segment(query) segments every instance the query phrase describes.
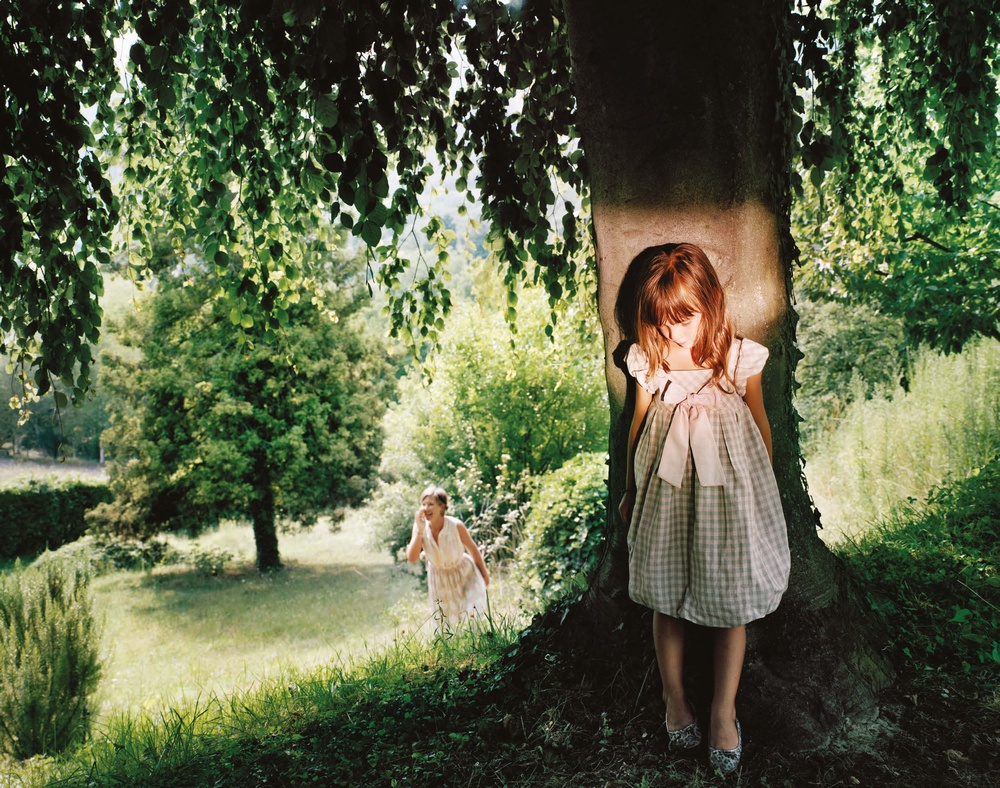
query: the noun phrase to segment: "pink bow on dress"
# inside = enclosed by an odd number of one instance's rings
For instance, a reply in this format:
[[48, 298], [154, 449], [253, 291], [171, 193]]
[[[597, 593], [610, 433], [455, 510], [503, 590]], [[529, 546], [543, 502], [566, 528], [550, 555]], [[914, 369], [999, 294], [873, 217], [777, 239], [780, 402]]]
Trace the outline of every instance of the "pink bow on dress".
[[669, 426], [656, 475], [676, 488], [681, 486], [689, 448], [692, 455], [699, 483], [703, 486], [725, 486], [725, 479], [711, 420], [705, 408], [718, 405], [721, 394], [718, 389], [712, 388], [703, 392], [689, 393], [674, 382], [664, 391], [663, 402], [676, 405]]

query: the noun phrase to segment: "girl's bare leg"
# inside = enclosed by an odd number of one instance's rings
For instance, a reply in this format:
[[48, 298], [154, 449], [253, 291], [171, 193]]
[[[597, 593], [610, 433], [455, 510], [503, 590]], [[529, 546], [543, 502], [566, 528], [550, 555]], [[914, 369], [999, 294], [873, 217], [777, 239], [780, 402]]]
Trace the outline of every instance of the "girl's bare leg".
[[746, 647], [746, 633], [744, 625], [737, 627], [717, 630], [714, 651], [714, 693], [711, 711], [710, 746], [719, 749], [735, 749], [738, 745], [738, 738], [736, 726], [736, 696], [739, 685]]
[[663, 698], [666, 709], [667, 730], [680, 730], [695, 721], [686, 697], [682, 681], [685, 626], [682, 620], [654, 611], [653, 622], [653, 636], [656, 655], [663, 688]]

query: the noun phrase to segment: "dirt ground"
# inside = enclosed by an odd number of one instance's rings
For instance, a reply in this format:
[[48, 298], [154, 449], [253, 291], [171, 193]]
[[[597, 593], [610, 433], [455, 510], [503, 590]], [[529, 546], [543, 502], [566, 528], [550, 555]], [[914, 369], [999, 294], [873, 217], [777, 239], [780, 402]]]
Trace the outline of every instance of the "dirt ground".
[[[599, 708], [596, 695], [562, 688], [559, 704], [549, 704], [532, 722], [530, 707], [523, 714], [507, 713], [498, 729], [479, 732], [492, 743], [479, 768], [468, 770], [468, 784], [599, 786], [603, 788], [720, 785], [788, 786], [881, 786], [986, 788], [1000, 785], [1000, 695], [996, 690], [983, 694], [970, 681], [963, 685], [943, 676], [899, 676], [893, 688], [884, 694], [877, 717], [821, 750], [805, 753], [758, 746], [751, 731], [745, 731], [743, 761], [738, 772], [725, 779], [708, 768], [704, 746], [690, 755], [678, 756], [669, 753], [659, 708], [650, 708], [629, 719], [621, 715], [621, 709]], [[485, 779], [491, 771], [498, 781]]]

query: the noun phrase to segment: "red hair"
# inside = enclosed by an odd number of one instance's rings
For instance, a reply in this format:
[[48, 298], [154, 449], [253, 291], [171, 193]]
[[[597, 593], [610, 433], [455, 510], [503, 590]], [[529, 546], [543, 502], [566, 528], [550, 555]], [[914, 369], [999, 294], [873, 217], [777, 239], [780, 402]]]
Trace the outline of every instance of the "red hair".
[[713, 384], [719, 385], [724, 381], [734, 384], [728, 369], [728, 355], [734, 335], [733, 327], [727, 315], [725, 294], [714, 268], [705, 253], [697, 245], [682, 243], [647, 248], [632, 263], [641, 263], [640, 257], [648, 257], [638, 274], [635, 319], [635, 337], [649, 362], [649, 376], [653, 376], [660, 367], [670, 370], [663, 353], [664, 340], [659, 330], [662, 325], [683, 322], [696, 313], [701, 313], [701, 323], [698, 335], [691, 349], [691, 357], [695, 364], [711, 370]]

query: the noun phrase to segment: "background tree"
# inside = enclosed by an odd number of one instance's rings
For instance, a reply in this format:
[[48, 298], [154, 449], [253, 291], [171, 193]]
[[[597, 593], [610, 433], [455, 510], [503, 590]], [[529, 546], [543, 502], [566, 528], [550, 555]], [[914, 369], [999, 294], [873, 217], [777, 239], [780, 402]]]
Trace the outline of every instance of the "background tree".
[[[218, 276], [239, 347], [277, 331], [310, 260], [299, 245], [318, 202], [373, 250], [373, 274], [389, 290], [392, 329], [419, 342], [436, 338], [451, 302], [441, 274], [447, 258], [440, 221], [426, 223], [429, 246], [411, 279], [400, 250], [431, 174], [441, 170], [478, 195], [500, 271], [511, 290], [531, 271], [554, 302], [576, 290], [582, 201], [566, 199], [552, 179], [557, 172], [578, 195], [590, 184], [613, 427], [611, 499], [620, 492], [625, 378], [614, 361], [620, 338], [611, 316], [628, 259], [649, 243], [682, 238], [704, 245], [722, 273], [740, 330], [772, 348], [766, 383], [776, 436], [775, 467], [784, 496], [793, 550], [792, 587], [779, 613], [758, 629], [746, 686], [759, 724], [802, 744], [820, 742], [839, 721], [867, 711], [884, 676], [840, 567], [815, 536], [816, 517], [803, 486], [791, 401], [794, 315], [789, 309], [788, 277], [795, 250], [788, 231], [794, 141], [804, 144], [806, 167], [843, 165], [844, 225], [859, 220], [880, 234], [905, 225], [873, 221], [852, 209], [852, 198], [880, 201], [881, 179], [860, 177], [883, 166], [858, 152], [915, 134], [935, 149], [920, 167], [921, 147], [900, 147], [914, 178], [886, 182], [923, 205], [921, 184], [934, 186], [945, 218], [959, 218], [997, 142], [996, 23], [990, 2], [950, 6], [947, 14], [915, 0], [791, 4], [784, 0], [667, 4], [645, 0], [621, 7], [589, 0], [511, 4], [484, 1], [465, 4], [302, 2], [234, 6], [211, 0], [120, 6], [109, 1], [52, 13], [53, 25], [41, 28], [20, 8], [0, 21], [4, 79], [17, 86], [6, 106], [7, 141], [0, 206], [8, 231], [2, 264], [5, 329], [33, 356], [39, 386], [82, 362], [74, 387], [84, 389], [89, 355], [82, 342], [96, 332], [95, 300], [110, 221], [120, 206], [127, 234], [142, 242], [161, 218], [192, 229]], [[568, 617], [564, 648], [590, 644], [632, 609], [625, 603], [623, 534], [610, 528], [609, 551], [580, 615]], [[970, 295], [996, 279], [987, 255], [933, 260]], [[122, 164], [124, 190], [117, 204], [92, 154], [80, 104], [95, 106], [96, 140]], [[868, 78], [898, 85], [903, 101], [888, 125], [852, 96]], [[124, 94], [116, 92], [112, 37], [129, 24], [136, 32]], [[99, 213], [80, 245], [59, 226], [80, 223], [85, 208]], [[862, 70], [858, 54], [877, 40], [880, 55]], [[807, 97], [828, 114], [802, 125]], [[891, 200], [877, 209], [883, 219], [902, 215]], [[866, 122], [851, 118], [852, 101]]]
[[[1, 421], [11, 443], [11, 453], [15, 453], [12, 442], [17, 441], [17, 451], [36, 450], [53, 459], [69, 457], [94, 461], [101, 459], [101, 434], [108, 425], [105, 409], [108, 397], [98, 388], [78, 400], [75, 407], [69, 405], [69, 395], [60, 382], [53, 389], [34, 401], [22, 403], [18, 409], [8, 408]], [[20, 390], [16, 378], [7, 377], [9, 384], [6, 389], [15, 397]], [[100, 370], [99, 361], [93, 367], [95, 381], [99, 380]], [[26, 412], [29, 416], [19, 424], [20, 416]], [[62, 406], [58, 405], [55, 396], [60, 394]]]
[[398, 461], [399, 468], [386, 467], [389, 476], [414, 475], [411, 465], [419, 466], [419, 478], [447, 478], [470, 459], [478, 477], [493, 479], [503, 464], [511, 475], [536, 474], [554, 469], [579, 452], [601, 448], [607, 436], [607, 402], [593, 359], [599, 348], [594, 317], [578, 305], [567, 304], [552, 340], [544, 334], [549, 324], [544, 291], [526, 288], [519, 297], [519, 332], [514, 342], [502, 316], [491, 309], [489, 299], [464, 304], [452, 317], [441, 342], [424, 369], [412, 369], [402, 383], [404, 392], [390, 417], [403, 442], [392, 447], [386, 459], [398, 454], [412, 455], [417, 462]]
[[341, 262], [330, 266], [328, 283], [312, 298], [289, 306], [283, 335], [296, 356], [292, 364], [287, 349], [261, 342], [242, 352], [233, 345], [233, 317], [211, 296], [220, 284], [197, 263], [163, 274], [141, 312], [125, 321], [122, 343], [142, 350], [142, 359], [108, 358], [105, 380], [111, 396], [111, 427], [106, 436], [113, 459], [109, 474], [116, 501], [98, 507], [89, 517], [96, 527], [131, 536], [146, 536], [163, 530], [196, 533], [224, 518], [252, 520], [259, 569], [268, 570], [281, 567], [276, 533], [280, 523], [310, 525], [321, 515], [361, 501], [369, 491], [382, 447], [381, 417], [394, 386], [381, 346], [352, 327], [349, 317], [358, 304], [356, 272]]

